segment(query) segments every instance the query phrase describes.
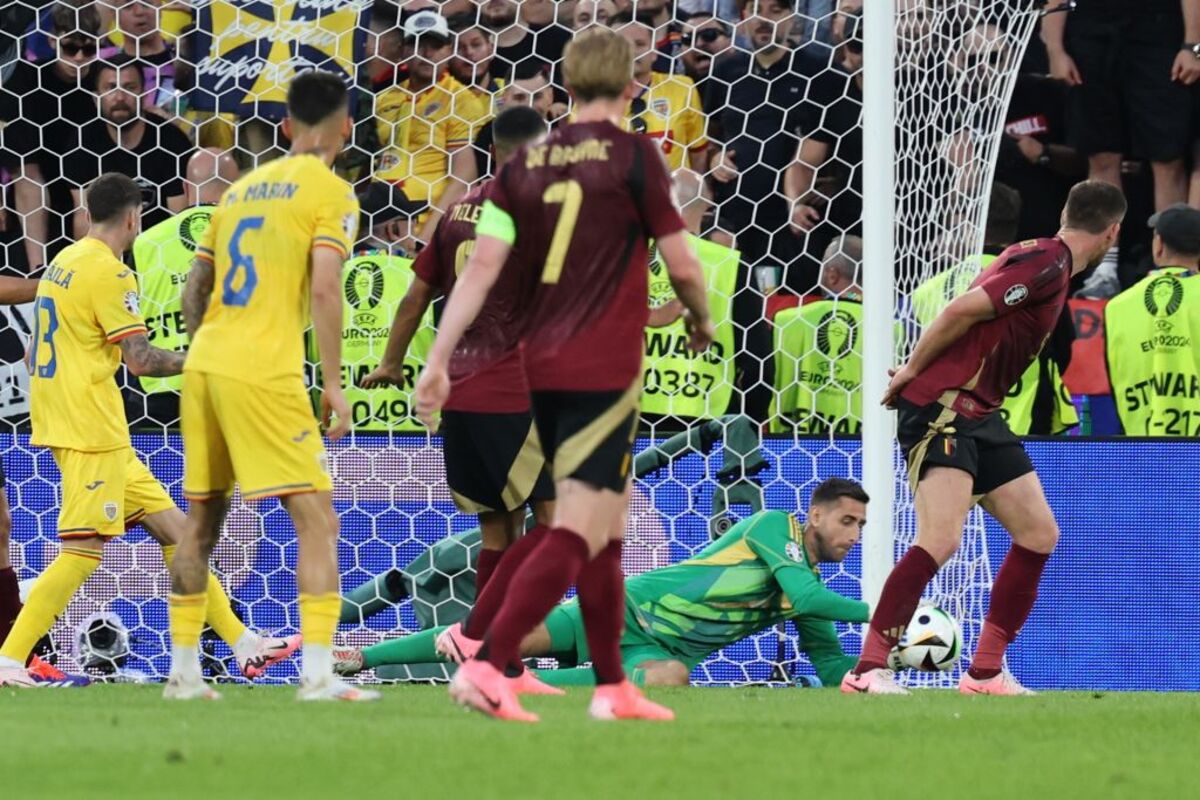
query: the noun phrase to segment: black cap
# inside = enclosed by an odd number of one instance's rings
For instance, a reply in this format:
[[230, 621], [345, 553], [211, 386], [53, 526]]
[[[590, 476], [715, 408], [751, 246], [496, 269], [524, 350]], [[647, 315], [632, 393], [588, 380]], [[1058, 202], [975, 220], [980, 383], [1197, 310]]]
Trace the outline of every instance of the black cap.
[[1200, 255], [1200, 211], [1184, 203], [1177, 203], [1150, 217], [1147, 224], [1155, 230], [1169, 250], [1182, 255]]
[[410, 200], [401, 188], [393, 184], [374, 180], [359, 198], [362, 220], [361, 229], [364, 234], [374, 227], [402, 217], [412, 218], [426, 210], [428, 203]]

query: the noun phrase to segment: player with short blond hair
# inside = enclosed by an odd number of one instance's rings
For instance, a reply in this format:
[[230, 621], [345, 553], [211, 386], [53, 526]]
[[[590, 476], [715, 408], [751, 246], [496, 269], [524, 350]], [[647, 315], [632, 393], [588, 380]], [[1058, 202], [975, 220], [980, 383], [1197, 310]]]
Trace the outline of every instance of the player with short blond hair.
[[[64, 611], [73, 595], [101, 563], [104, 543], [140, 523], [161, 546], [165, 563], [170, 566], [185, 523], [183, 514], [133, 450], [120, 392], [112, 376], [122, 360], [133, 375], [164, 376], [179, 374], [184, 355], [151, 346], [140, 310], [136, 277], [119, 259], [140, 232], [141, 190], [130, 177], [110, 172], [95, 179], [87, 190], [84, 204], [90, 220], [89, 234], [57, 255], [39, 282], [35, 302], [35, 327], [30, 355], [32, 444], [49, 447], [62, 475], [62, 504], [58, 519], [58, 535], [63, 544], [59, 554], [40, 576], [0, 649], [0, 685], [31, 686], [35, 681], [24, 668], [34, 646]], [[208, 572], [206, 562], [200, 566], [196, 592], [207, 601], [199, 622], [207, 621], [233, 649], [244, 675], [256, 678], [266, 666], [290, 655], [299, 644], [295, 639], [262, 638], [247, 629], [233, 613], [218, 580]]]
[[667, 265], [672, 284], [687, 310], [694, 348], [705, 349], [713, 337], [703, 274], [686, 240], [685, 225], [671, 198], [671, 181], [661, 154], [651, 139], [622, 131], [619, 124], [634, 90], [632, 48], [624, 38], [609, 29], [593, 28], [580, 34], [565, 50], [565, 79], [576, 103], [575, 121], [554, 131], [545, 141], [519, 149], [490, 184], [476, 230], [476, 246], [452, 293], [417, 389], [418, 414], [430, 425], [450, 394], [449, 361], [463, 333], [479, 313], [511, 253], [529, 294], [517, 313], [535, 423], [556, 484], [557, 504], [552, 528], [511, 579], [509, 594], [489, 627], [478, 654], [457, 672], [450, 694], [459, 702], [500, 719], [531, 721], [538, 719], [523, 709], [503, 671], [518, 660], [521, 639], [542, 620], [572, 583], [576, 584], [597, 682], [590, 715], [603, 719], [671, 719], [671, 711], [646, 700], [624, 674], [619, 646], [625, 606], [620, 550], [627, 512], [632, 448], [638, 417], [643, 339], [648, 313], [648, 240], [653, 238]]
[[293, 143], [289, 154], [249, 173], [226, 190], [198, 247], [183, 299], [183, 310], [192, 341], [185, 367], [181, 408], [185, 458], [184, 493], [190, 499], [189, 526], [173, 567], [170, 612], [173, 668], [163, 696], [174, 699], [213, 698], [217, 694], [201, 681], [197, 647], [206, 600], [201, 590], [203, 570], [218, 538], [236, 480], [245, 499], [280, 497], [296, 528], [299, 547], [297, 576], [304, 652], [299, 700], [371, 700], [379, 694], [344, 684], [332, 674], [331, 647], [340, 609], [336, 543], [339, 524], [332, 502], [326, 452], [305, 390], [303, 335], [311, 320], [320, 352], [322, 384], [321, 415], [332, 441], [348, 432], [351, 414], [341, 387], [342, 268], [355, 240], [360, 206], [351, 188], [330, 169], [351, 132], [346, 85], [332, 73], [313, 71], [296, 76], [289, 88], [283, 132]]

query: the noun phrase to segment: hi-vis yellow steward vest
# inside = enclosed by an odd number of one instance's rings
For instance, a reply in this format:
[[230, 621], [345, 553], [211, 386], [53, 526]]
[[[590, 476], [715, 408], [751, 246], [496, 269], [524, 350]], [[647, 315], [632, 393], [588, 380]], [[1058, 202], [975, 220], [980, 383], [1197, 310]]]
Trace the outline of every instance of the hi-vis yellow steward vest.
[[775, 315], [775, 396], [772, 404], [770, 432], [795, 432], [803, 434], [835, 434], [853, 435], [861, 432], [862, 345], [859, 335], [862, 317], [862, 305], [857, 301], [843, 298], [817, 301], [797, 308], [784, 309]]
[[1139, 282], [1109, 301], [1105, 308], [1106, 357], [1115, 403], [1125, 434], [1137, 436], [1200, 436], [1200, 278], [1181, 268], [1167, 268], [1153, 271]]
[[[734, 335], [731, 313], [740, 256], [738, 251], [689, 235], [689, 240], [703, 268], [708, 289], [709, 306], [716, 333], [712, 346], [704, 353], [695, 353], [688, 349], [688, 337], [681, 319], [663, 328], [645, 330], [644, 380], [641, 409], [644, 414], [668, 415], [684, 419], [716, 418], [726, 413], [732, 393], [734, 378]], [[650, 259], [649, 304], [654, 308], [675, 298], [665, 266], [655, 250]]]
[[[181, 297], [190, 269], [197, 242], [211, 220], [212, 206], [202, 205], [186, 209], [141, 233], [132, 246], [141, 297], [141, 308], [148, 331], [148, 339], [154, 347], [181, 352], [187, 349], [188, 338], [183, 317]], [[179, 392], [182, 386], [182, 375], [165, 378], [140, 377], [142, 388], [146, 393]]]
[[[1078, 416], [1057, 365], [1049, 359], [1043, 375], [1042, 359], [1036, 357], [1017, 382], [1009, 391], [999, 412], [1015, 435], [1028, 435], [1033, 425], [1033, 409], [1040, 382], [1044, 379], [1051, 381], [1054, 394], [1054, 406], [1052, 412], [1051, 433], [1059, 433], [1079, 424]], [[914, 291], [912, 299], [914, 318], [923, 330], [930, 324], [952, 299], [968, 290], [978, 274], [996, 258], [990, 254], [970, 257], [924, 282]]]
[[[343, 274], [342, 386], [351, 409], [354, 430], [362, 432], [425, 431], [415, 416], [411, 395], [429, 349], [435, 337], [431, 309], [427, 311], [408, 349], [403, 366], [404, 386], [366, 390], [358, 387], [359, 380], [378, 366], [384, 354], [394, 314], [414, 277], [409, 259], [380, 254], [354, 257], [346, 262]], [[319, 353], [314, 335], [311, 330], [308, 335], [309, 358], [319, 378]]]

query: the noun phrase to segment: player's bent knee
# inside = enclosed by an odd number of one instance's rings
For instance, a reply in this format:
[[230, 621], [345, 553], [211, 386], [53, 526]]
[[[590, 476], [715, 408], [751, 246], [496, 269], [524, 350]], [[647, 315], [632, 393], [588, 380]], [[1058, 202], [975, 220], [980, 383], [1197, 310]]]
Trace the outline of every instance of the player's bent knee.
[[689, 685], [690, 672], [685, 664], [679, 661], [672, 660], [668, 661], [661, 661], [647, 662], [640, 666], [644, 673], [644, 686], [685, 686]]

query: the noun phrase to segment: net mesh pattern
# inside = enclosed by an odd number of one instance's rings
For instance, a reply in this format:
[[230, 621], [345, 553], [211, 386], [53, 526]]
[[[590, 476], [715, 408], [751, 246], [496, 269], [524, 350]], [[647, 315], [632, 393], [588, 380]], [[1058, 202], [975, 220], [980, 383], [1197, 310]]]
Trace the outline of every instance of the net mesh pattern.
[[[102, 169], [129, 173], [144, 191], [144, 229], [187, 212], [214, 178], [214, 166], [189, 162], [198, 147], [208, 148], [220, 176], [225, 154], [244, 171], [287, 150], [280, 123], [287, 79], [314, 66], [339, 72], [353, 85], [354, 135], [336, 166], [364, 197], [360, 249], [346, 271], [345, 379], [349, 384], [379, 364], [395, 308], [410, 279], [409, 256], [428, 235], [430, 216], [398, 201], [438, 208], [495, 169], [486, 139], [490, 119], [507, 104], [531, 104], [553, 121], [571, 116], [558, 59], [574, 28], [604, 22], [612, 3], [370, 3], [336, 0], [244, 4], [212, 2], [13, 6], [14, 19], [29, 35], [11, 40], [1, 69], [7, 265], [37, 268], [84, 231], [79, 193]], [[715, 247], [703, 259], [719, 334], [708, 357], [688, 355], [681, 321], [647, 331], [642, 451], [717, 419], [715, 433], [637, 478], [623, 566], [632, 575], [690, 557], [756, 504], [801, 513], [814, 486], [828, 476], [860, 476], [861, 352], [858, 249], [862, 207], [861, 22], [852, 3], [812, 13], [758, 2], [744, 21], [679, 14], [667, 24], [615, 23], [649, 72], [624, 124], [659, 141], [685, 212], [697, 209], [696, 232]], [[1004, 109], [1037, 12], [1004, 0], [953, 3], [899, 0], [896, 36], [897, 357], [903, 357], [919, 333], [907, 296], [921, 281], [979, 251]], [[330, 451], [341, 530], [339, 556], [344, 590], [408, 566], [432, 545], [475, 528], [475, 519], [458, 513], [446, 487], [439, 439], [426, 437], [411, 413], [411, 391], [433, 323], [430, 315], [410, 351], [403, 386], [352, 397], [356, 434]], [[55, 556], [59, 477], [49, 452], [28, 445], [28, 375], [20, 360], [36, 322], [32, 305], [0, 308], [5, 462], [13, 521], [13, 562], [28, 580]], [[131, 632], [132, 666], [154, 676], [167, 669], [166, 602], [168, 580], [157, 544], [137, 528], [106, 545], [104, 562], [52, 631], [62, 666], [75, 668], [77, 626], [95, 613], [113, 611]], [[294, 533], [277, 501], [248, 504], [236, 496], [213, 565], [246, 623], [263, 632], [297, 630]], [[142, 304], [153, 344], [184, 347], [176, 298], [204, 217], [143, 249]], [[136, 449], [181, 504], [182, 448], [172, 390], [157, 392], [120, 372]], [[696, 682], [737, 685], [812, 674], [788, 625], [725, 649], [695, 670]], [[981, 517], [975, 512], [960, 554], [939, 575], [930, 598], [964, 622], [969, 647], [981, 624], [991, 574]], [[417, 629], [424, 618], [471, 602], [451, 592], [443, 608], [417, 610], [409, 599], [340, 629], [339, 642], [361, 646]], [[761, 471], [725, 434], [736, 415], [767, 428]], [[844, 563], [824, 566], [829, 587], [858, 598], [861, 563], [856, 550]], [[898, 459], [897, 553], [916, 535], [912, 504]], [[773, 42], [786, 49], [788, 69], [752, 62], [751, 52]], [[672, 299], [664, 266], [651, 259], [651, 305]], [[416, 41], [404, 33], [419, 13], [440, 14]], [[858, 652], [860, 630], [839, 626], [846, 652]], [[157, 270], [174, 289], [147, 290], [147, 274]], [[216, 660], [228, 660], [228, 647], [209, 643]], [[140, 46], [142, 55], [128, 67], [117, 66]], [[294, 678], [292, 665], [280, 665], [276, 678]], [[664, 4], [645, 2], [641, 18]]]

